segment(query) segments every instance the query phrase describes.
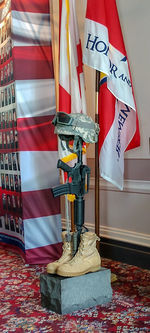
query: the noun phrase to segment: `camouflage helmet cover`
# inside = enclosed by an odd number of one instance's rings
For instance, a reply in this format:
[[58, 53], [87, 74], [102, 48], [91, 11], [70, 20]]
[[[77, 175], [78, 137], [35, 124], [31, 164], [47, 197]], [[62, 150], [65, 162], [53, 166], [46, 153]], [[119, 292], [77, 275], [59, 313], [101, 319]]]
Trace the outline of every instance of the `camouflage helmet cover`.
[[94, 143], [98, 141], [99, 127], [99, 125], [92, 120], [92, 118], [84, 114], [78, 113], [73, 113], [69, 114], [62, 112], [57, 112], [57, 113], [52, 122], [55, 126], [55, 133], [59, 135], [68, 136], [79, 136], [82, 138], [84, 142], [89, 143]]

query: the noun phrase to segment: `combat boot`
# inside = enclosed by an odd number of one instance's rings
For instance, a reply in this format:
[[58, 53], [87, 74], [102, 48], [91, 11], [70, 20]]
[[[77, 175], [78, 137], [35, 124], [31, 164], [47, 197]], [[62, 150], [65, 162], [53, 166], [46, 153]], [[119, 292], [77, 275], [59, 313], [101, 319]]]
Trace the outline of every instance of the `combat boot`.
[[80, 242], [77, 253], [76, 254], [68, 263], [64, 263], [64, 264], [58, 267], [57, 272], [58, 275], [63, 276], [71, 277], [76, 276], [83, 275], [89, 272], [94, 272], [99, 270], [101, 265], [101, 260], [100, 256], [96, 247], [96, 240], [100, 240], [97, 236], [97, 235], [91, 232], [86, 232], [80, 235]]
[[65, 230], [64, 232], [62, 232], [63, 249], [62, 256], [57, 260], [53, 262], [48, 264], [47, 267], [47, 273], [54, 274], [56, 274], [56, 271], [59, 266], [65, 263], [66, 263], [71, 260], [73, 255], [72, 254], [72, 244], [71, 237], [72, 233], [70, 233], [70, 239], [68, 242], [66, 235], [67, 237], [67, 234]]

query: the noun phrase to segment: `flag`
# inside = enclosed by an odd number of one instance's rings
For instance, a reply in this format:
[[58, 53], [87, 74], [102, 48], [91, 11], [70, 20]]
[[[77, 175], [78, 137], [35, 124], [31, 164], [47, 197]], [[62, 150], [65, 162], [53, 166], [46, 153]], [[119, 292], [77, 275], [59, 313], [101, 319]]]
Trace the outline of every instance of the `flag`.
[[138, 120], [130, 70], [122, 33], [116, 4], [116, 0], [87, 0], [87, 6], [85, 24], [85, 42], [83, 56], [83, 63], [101, 72], [100, 90], [99, 99], [99, 116], [100, 120], [99, 149], [100, 175], [105, 179], [109, 181], [122, 190], [123, 189], [124, 167], [124, 151], [140, 146], [140, 138]]
[[61, 235], [60, 199], [52, 196], [51, 188], [59, 183], [59, 173], [56, 167], [58, 158], [58, 154], [57, 137], [54, 133], [52, 121], [56, 111], [55, 100], [55, 88], [52, 53], [49, 4], [49, 0], [32, 0], [31, 2], [27, 0], [12, 0], [11, 4], [12, 12], [12, 28], [13, 50], [14, 74], [16, 92], [17, 122], [20, 162], [22, 205], [23, 210], [22, 215], [24, 226], [24, 237], [26, 260], [29, 263], [47, 263], [55, 260], [59, 258], [61, 254], [61, 246], [62, 244]]
[[[68, 113], [82, 113], [86, 114], [86, 110], [85, 89], [83, 69], [82, 62], [82, 56], [81, 41], [79, 37], [78, 25], [77, 20], [76, 13], [75, 0], [60, 0], [59, 5], [60, 3], [60, 47], [59, 56], [60, 60], [59, 67], [59, 110]], [[62, 148], [62, 143], [59, 142], [59, 147], [60, 157], [65, 157], [65, 162], [69, 161], [75, 157], [75, 155], [70, 156], [64, 141]]]

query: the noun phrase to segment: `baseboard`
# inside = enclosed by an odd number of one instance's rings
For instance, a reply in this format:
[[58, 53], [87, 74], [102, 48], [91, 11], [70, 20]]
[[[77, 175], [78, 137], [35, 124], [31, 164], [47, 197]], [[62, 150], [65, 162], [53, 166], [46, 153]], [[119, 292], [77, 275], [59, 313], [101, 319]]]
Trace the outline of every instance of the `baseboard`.
[[[124, 180], [124, 187], [122, 192], [137, 193], [146, 194], [150, 194], [150, 181], [146, 180], [147, 181], [139, 180]], [[109, 182], [108, 182], [102, 178], [99, 179], [100, 183], [100, 190], [105, 190], [109, 191], [120, 192], [120, 190], [115, 186]], [[96, 178], [92, 177], [90, 179], [90, 188], [91, 190], [95, 188], [95, 179]]]
[[150, 249], [147, 247], [137, 245], [119, 241], [112, 239], [101, 237], [100, 248], [100, 253], [101, 257], [109, 258], [118, 261], [132, 265], [133, 265], [146, 269], [150, 269]]
[[[143, 233], [129, 230], [118, 228], [104, 226], [100, 226], [100, 236], [104, 238], [112, 239], [123, 242], [137, 245], [146, 247], [150, 247], [150, 235], [148, 234]], [[91, 231], [94, 231], [94, 228], [92, 228], [93, 230]], [[90, 227], [91, 229], [91, 224]]]
[[[134, 244], [138, 246], [141, 246], [150, 248], [150, 235], [148, 234], [119, 228], [109, 227], [101, 225], [100, 226], [100, 237], [106, 239], [111, 239], [122, 242], [127, 243]], [[95, 232], [95, 226], [93, 223], [85, 222], [85, 225], [90, 231]], [[62, 224], [64, 229], [66, 229], [66, 224], [65, 219], [62, 218]]]
[[[126, 263], [132, 265], [147, 269], [150, 269], [150, 254], [149, 239], [149, 235], [142, 234], [125, 230], [118, 229], [114, 228], [108, 228], [101, 226], [100, 239], [100, 255], [103, 257]], [[85, 225], [90, 231], [94, 232], [94, 225], [87, 223]], [[66, 228], [65, 219], [62, 219], [62, 226], [65, 231]], [[108, 237], [105, 237], [106, 233]], [[125, 240], [128, 239], [128, 241]]]

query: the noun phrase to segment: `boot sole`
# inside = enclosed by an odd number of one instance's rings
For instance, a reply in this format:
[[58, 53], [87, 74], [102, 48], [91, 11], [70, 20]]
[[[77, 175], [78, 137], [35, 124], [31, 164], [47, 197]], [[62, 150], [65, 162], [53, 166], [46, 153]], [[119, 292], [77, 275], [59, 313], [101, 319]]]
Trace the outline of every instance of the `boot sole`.
[[101, 267], [99, 266], [97, 266], [90, 269], [85, 270], [87, 271], [81, 272], [71, 272], [69, 273], [65, 271], [66, 272], [61, 272], [57, 271], [56, 274], [61, 276], [70, 277], [80, 276], [88, 273], [93, 272], [99, 271]]
[[57, 271], [58, 267], [59, 267], [64, 264], [69, 262], [71, 259], [67, 260], [69, 261], [65, 261], [61, 263], [59, 263], [59, 265], [54, 269], [56, 270], [52, 270], [51, 272], [51, 270], [47, 268], [47, 273], [52, 274], [57, 274]]
[[48, 271], [47, 269], [47, 273], [50, 274], [56, 274], [56, 271]]

